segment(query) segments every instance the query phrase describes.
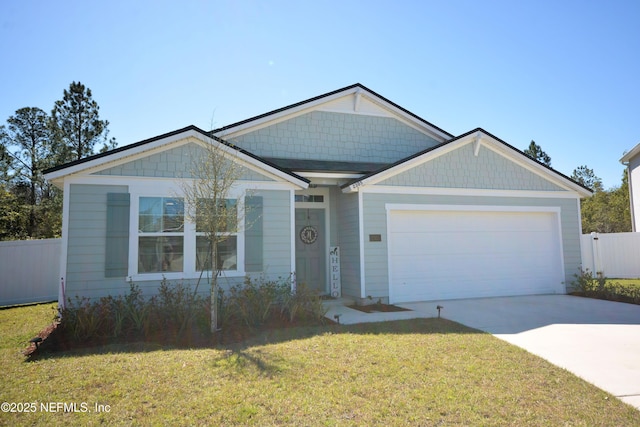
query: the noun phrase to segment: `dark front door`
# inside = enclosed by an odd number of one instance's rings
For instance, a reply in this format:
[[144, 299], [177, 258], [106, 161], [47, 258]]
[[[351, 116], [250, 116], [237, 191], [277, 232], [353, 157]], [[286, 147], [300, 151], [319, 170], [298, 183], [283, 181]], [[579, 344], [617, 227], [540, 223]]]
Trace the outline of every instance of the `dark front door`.
[[325, 245], [326, 241], [325, 224], [325, 209], [313, 209], [299, 208], [295, 210], [296, 218], [295, 226], [296, 232], [296, 277], [297, 283], [303, 283], [309, 287], [322, 293], [326, 293], [326, 262]]

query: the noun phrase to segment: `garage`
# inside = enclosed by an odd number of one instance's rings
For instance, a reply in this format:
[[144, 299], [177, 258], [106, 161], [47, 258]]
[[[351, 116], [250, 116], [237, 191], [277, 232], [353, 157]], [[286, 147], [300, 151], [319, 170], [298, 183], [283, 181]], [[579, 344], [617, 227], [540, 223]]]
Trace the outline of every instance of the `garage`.
[[500, 296], [564, 293], [564, 271], [559, 216], [558, 208], [486, 206], [442, 206], [416, 205], [412, 206], [387, 207], [387, 225], [389, 268], [389, 298], [391, 303]]

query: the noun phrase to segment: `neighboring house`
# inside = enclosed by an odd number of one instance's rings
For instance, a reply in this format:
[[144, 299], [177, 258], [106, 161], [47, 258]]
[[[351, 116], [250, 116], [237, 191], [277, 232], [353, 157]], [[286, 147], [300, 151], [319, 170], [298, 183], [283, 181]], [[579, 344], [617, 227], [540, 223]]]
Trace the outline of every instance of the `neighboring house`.
[[640, 143], [621, 157], [620, 162], [627, 166], [630, 204], [632, 225], [632, 231], [637, 232], [640, 225]]
[[[191, 281], [197, 278], [198, 232], [184, 217], [181, 184], [189, 169], [190, 155], [204, 144], [220, 144], [224, 140], [240, 148], [236, 158], [245, 170], [237, 190], [251, 190], [250, 202], [255, 210], [251, 227], [237, 233], [223, 249], [223, 284], [236, 283], [248, 275], [287, 276], [295, 271], [296, 278], [323, 293], [392, 302], [532, 294], [564, 293], [581, 264], [580, 199], [591, 195], [591, 191], [480, 128], [455, 137], [361, 85], [356, 84], [206, 133], [192, 126], [48, 170], [45, 177], [64, 190], [63, 243], [61, 270], [67, 297], [79, 296], [94, 297], [125, 292], [130, 278], [148, 294], [154, 290], [162, 278]], [[153, 222], [180, 224], [174, 227], [146, 227]]]

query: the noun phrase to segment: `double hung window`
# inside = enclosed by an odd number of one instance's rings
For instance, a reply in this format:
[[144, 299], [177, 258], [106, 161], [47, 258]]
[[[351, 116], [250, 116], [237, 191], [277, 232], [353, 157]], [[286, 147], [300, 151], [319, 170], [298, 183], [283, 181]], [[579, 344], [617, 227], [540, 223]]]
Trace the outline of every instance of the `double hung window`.
[[228, 199], [215, 204], [213, 200], [200, 199], [196, 207], [196, 271], [211, 270], [214, 257], [216, 270], [237, 270], [238, 251], [237, 230], [238, 212], [236, 200]]
[[185, 231], [184, 210], [184, 202], [182, 198], [172, 197], [140, 197], [138, 223], [139, 232], [138, 239], [138, 273], [179, 272], [184, 271], [184, 235]]
[[197, 276], [199, 271], [216, 270], [235, 271], [239, 272], [244, 269], [239, 267], [243, 258], [239, 258], [238, 207], [235, 199], [228, 199], [216, 204], [210, 200], [200, 200], [195, 207], [195, 221], [191, 222], [185, 212], [185, 200], [180, 197], [152, 197], [140, 196], [138, 200], [137, 274], [152, 274], [183, 273], [187, 276]]

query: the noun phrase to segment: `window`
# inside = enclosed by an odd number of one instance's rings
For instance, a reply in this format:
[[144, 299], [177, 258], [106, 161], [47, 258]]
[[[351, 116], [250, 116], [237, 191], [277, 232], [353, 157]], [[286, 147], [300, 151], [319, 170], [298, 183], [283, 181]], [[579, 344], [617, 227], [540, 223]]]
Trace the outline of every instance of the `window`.
[[[212, 256], [215, 251], [216, 270], [237, 270], [238, 240], [237, 232], [238, 212], [236, 200], [228, 199], [216, 206], [212, 200], [201, 199], [196, 206], [196, 271], [212, 270]], [[214, 236], [209, 234], [206, 230], [217, 230]], [[216, 251], [212, 250], [215, 243]]]
[[304, 202], [319, 203], [323, 203], [324, 201], [324, 196], [322, 195], [295, 195], [295, 202]]
[[182, 198], [158, 197], [140, 197], [139, 202], [138, 233], [138, 273], [182, 272], [184, 268], [184, 202]]

